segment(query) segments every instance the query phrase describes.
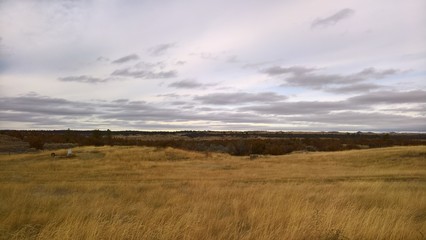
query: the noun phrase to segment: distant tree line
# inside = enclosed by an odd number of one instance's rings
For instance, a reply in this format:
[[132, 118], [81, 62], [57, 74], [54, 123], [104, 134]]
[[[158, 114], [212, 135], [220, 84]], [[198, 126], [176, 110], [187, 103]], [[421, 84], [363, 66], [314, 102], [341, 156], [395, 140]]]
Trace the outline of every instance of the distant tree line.
[[[240, 156], [254, 154], [258, 154], [277, 155], [286, 154], [296, 151], [335, 151], [355, 149], [387, 147], [392, 146], [426, 145], [426, 134], [400, 134], [388, 133], [384, 134], [364, 133], [299, 133], [277, 132], [223, 132], [201, 131], [165, 132], [112, 131], [108, 130], [77, 131], [68, 129], [68, 130], [43, 131], [11, 130], [1, 130], [0, 133], [18, 138], [29, 143], [30, 147], [42, 150], [45, 143], [72, 143], [83, 146], [123, 145], [127, 146], [131, 145], [159, 147], [171, 147], [195, 151], [212, 152], [222, 152]], [[149, 139], [151, 135], [185, 136], [185, 139], [181, 139], [172, 137], [159, 140]], [[138, 139], [136, 136], [144, 135], [144, 139]]]

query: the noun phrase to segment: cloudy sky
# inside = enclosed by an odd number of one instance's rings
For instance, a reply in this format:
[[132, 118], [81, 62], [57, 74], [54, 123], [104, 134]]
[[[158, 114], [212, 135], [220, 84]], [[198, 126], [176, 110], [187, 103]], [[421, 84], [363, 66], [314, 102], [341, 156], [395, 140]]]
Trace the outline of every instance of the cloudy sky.
[[202, 0], [140, 0], [74, 0], [60, 1], [0, 0], [0, 129], [61, 129], [164, 130], [218, 130], [349, 131], [426, 131], [426, 0], [327, 0], [323, 1], [305, 0], [296, 1], [282, 0]]

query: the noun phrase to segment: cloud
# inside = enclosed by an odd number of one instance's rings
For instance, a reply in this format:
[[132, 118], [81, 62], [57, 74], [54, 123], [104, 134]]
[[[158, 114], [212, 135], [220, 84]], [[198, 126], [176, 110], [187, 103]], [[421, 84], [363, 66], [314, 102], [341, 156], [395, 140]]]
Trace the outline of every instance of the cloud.
[[[180, 110], [164, 107], [157, 107], [142, 101], [130, 101], [126, 99], [121, 99], [105, 102], [87, 101], [83, 102], [77, 101], [72, 101], [60, 98], [53, 98], [37, 95], [39, 94], [29, 94], [24, 96], [4, 98], [6, 97], [0, 97], [0, 121], [30, 122], [36, 125], [47, 125], [55, 123], [54, 125], [71, 126], [85, 126], [82, 128], [95, 128], [97, 123], [101, 125], [107, 122], [111, 123], [132, 120], [141, 122], [146, 121], [175, 121], [196, 118], [194, 114], [186, 113]], [[87, 119], [83, 123], [80, 119]]]
[[69, 101], [64, 99], [58, 98], [54, 98], [42, 96], [35, 94], [28, 94], [28, 95], [17, 97], [6, 97], [0, 98], [0, 111], [6, 111], [28, 113], [39, 114], [43, 115], [64, 116], [81, 116], [90, 115], [96, 112], [96, 108], [81, 102]]
[[[202, 51], [200, 52], [193, 52], [188, 55], [193, 56], [195, 56], [200, 58], [204, 60], [215, 61], [222, 61], [228, 63], [237, 63], [241, 62], [238, 55], [234, 54], [233, 54], [229, 51], [216, 51], [212, 52], [206, 51]], [[243, 67], [246, 65], [248, 65], [249, 64], [245, 64]]]
[[169, 93], [167, 94], [158, 94], [157, 97], [173, 98], [179, 98], [184, 97], [189, 95], [181, 95], [174, 93]]
[[160, 71], [140, 70], [128, 68], [123, 68], [125, 69], [120, 69], [116, 70], [111, 73], [112, 76], [129, 77], [137, 78], [142, 79], [153, 79], [172, 78], [177, 77], [177, 73], [175, 70], [165, 71]]
[[359, 83], [361, 84], [344, 85], [346, 86], [336, 87], [330, 87], [326, 89], [326, 91], [340, 94], [351, 93], [363, 93], [368, 92], [372, 90], [384, 88], [384, 86], [379, 85], [375, 84], [365, 83]]
[[125, 56], [117, 59], [111, 62], [115, 64], [120, 64], [128, 62], [133, 61], [139, 60], [141, 58], [136, 54], [131, 54], [126, 56]]
[[374, 92], [369, 94], [361, 95], [349, 98], [348, 101], [352, 103], [359, 104], [369, 105], [374, 104], [394, 104], [417, 103], [426, 103], [426, 91], [422, 90], [415, 90], [411, 91], [400, 92], [390, 91], [386, 91]]
[[101, 56], [99, 56], [96, 60], [96, 61], [101, 62], [108, 62], [111, 60], [109, 58]]
[[426, 91], [418, 90], [413, 91], [399, 92], [386, 91], [374, 92], [360, 95], [340, 101], [302, 101], [292, 102], [286, 101], [265, 103], [258, 105], [245, 106], [238, 109], [240, 111], [252, 111], [261, 114], [284, 115], [306, 115], [312, 117], [311, 121], [315, 121], [315, 115], [320, 114], [327, 114], [338, 111], [351, 111], [356, 110], [375, 111], [374, 107], [383, 104], [387, 104], [389, 109], [388, 110], [398, 111], [399, 107], [396, 105], [405, 104], [426, 104]]
[[[153, 106], [145, 103], [135, 103], [129, 102], [128, 104], [124, 104], [118, 107], [122, 110], [120, 111], [111, 111], [108, 113], [102, 114], [102, 119], [118, 119], [122, 121], [152, 121], [165, 122], [169, 124], [177, 122], [193, 122], [186, 126], [192, 128], [195, 122], [217, 122], [225, 125], [229, 123], [255, 123], [276, 122], [276, 119], [268, 119], [262, 116], [252, 113], [241, 113], [221, 110], [205, 112], [199, 109], [183, 110], [185, 109], [181, 106], [177, 110], [176, 106], [164, 107]], [[178, 102], [172, 102], [172, 105], [180, 105], [185, 103], [180, 101]]]
[[73, 76], [61, 77], [57, 79], [64, 82], [74, 82], [87, 83], [94, 84], [99, 83], [103, 83], [108, 81], [111, 80], [106, 78], [104, 79], [98, 78], [85, 75], [82, 75], [78, 76]]
[[171, 48], [175, 47], [176, 44], [174, 43], [169, 43], [165, 44], [160, 44], [149, 49], [148, 52], [153, 56], [158, 56], [162, 55], [168, 50]]
[[205, 84], [189, 79], [185, 79], [187, 80], [177, 81], [172, 83], [167, 86], [169, 87], [178, 88], [189, 89], [204, 88], [217, 85], [217, 84], [214, 83], [210, 84]]
[[399, 114], [417, 116], [421, 116], [425, 117], [426, 115], [426, 103], [420, 103], [416, 104], [405, 104], [402, 108], [401, 106], [395, 107], [395, 105], [385, 106], [382, 105], [380, 110], [384, 112], [389, 112], [395, 114]]
[[[0, 97], [0, 122], [20, 122], [36, 128], [43, 127], [93, 129], [102, 126], [118, 126], [133, 129], [207, 129], [224, 129], [264, 129], [283, 130], [283, 123], [287, 129], [358, 130], [413, 131], [425, 130], [425, 116], [411, 114], [416, 112], [421, 113], [424, 109], [425, 101], [425, 91], [410, 91], [393, 93], [386, 92], [365, 94], [342, 101], [308, 101], [290, 102], [281, 95], [266, 92], [258, 93], [223, 93], [218, 95], [208, 94], [197, 98], [213, 103], [214, 107], [208, 108], [199, 104], [193, 109], [194, 101], [155, 102], [133, 101], [129, 99], [117, 99], [109, 101], [75, 101], [38, 95], [33, 93], [16, 97]], [[372, 107], [383, 102], [390, 103], [395, 106], [394, 110], [398, 109], [397, 104], [404, 103], [419, 104], [412, 108], [408, 114], [396, 114], [391, 111], [381, 112], [374, 111]], [[245, 101], [245, 106], [233, 107], [229, 104], [241, 105], [239, 101]], [[212, 101], [216, 97], [224, 101]]]
[[[305, 101], [299, 101], [297, 102], [275, 102], [259, 105], [255, 105], [243, 107], [239, 108], [240, 111], [250, 111], [262, 114], [279, 115], [288, 115], [309, 114], [313, 114], [328, 113], [332, 111], [349, 109], [348, 107], [356, 108], [356, 106], [348, 106], [348, 103], [341, 101]], [[314, 121], [314, 118], [311, 120]]]
[[379, 129], [382, 131], [426, 131], [426, 117], [416, 117], [404, 115], [400, 115], [376, 112], [343, 111], [342, 112], [323, 114], [317, 114], [313, 116], [302, 116], [290, 117], [287, 119], [294, 121], [299, 121], [315, 123], [320, 123], [327, 126], [336, 125], [342, 129], [353, 129], [364, 131], [374, 131]]
[[349, 8], [344, 8], [346, 9], [343, 9], [330, 16], [323, 18], [319, 18], [313, 21], [311, 25], [311, 28], [320, 27], [324, 27], [337, 24], [339, 22], [354, 15], [355, 11], [354, 10]]
[[169, 104], [174, 105], [186, 105], [189, 103], [185, 101], [174, 101]]
[[235, 93], [213, 93], [201, 96], [194, 97], [194, 100], [199, 101], [204, 104], [217, 105], [244, 105], [249, 103], [253, 103], [266, 102], [266, 103], [271, 102], [283, 101], [288, 97], [271, 92], [251, 93], [239, 92]]
[[241, 61], [239, 60], [237, 55], [233, 55], [229, 56], [226, 60], [226, 62], [231, 63], [237, 63]]
[[140, 69], [150, 69], [148, 70], [157, 69], [164, 69], [166, 65], [165, 62], [160, 61], [156, 62], [150, 62], [140, 61], [134, 65], [135, 68]]
[[4, 112], [0, 111], [0, 122], [5, 122], [24, 123], [30, 123], [39, 122], [34, 120], [39, 120], [34, 117], [34, 114], [21, 113], [11, 112]]
[[261, 72], [266, 74], [270, 76], [275, 76], [279, 75], [288, 74], [290, 73], [296, 75], [300, 75], [309, 73], [314, 71], [318, 69], [314, 68], [309, 68], [301, 66], [282, 67], [278, 66], [274, 66], [261, 70]]
[[[260, 70], [260, 68], [266, 65], [276, 64], [277, 63], [281, 61], [281, 59], [277, 59], [275, 60], [267, 61], [263, 61], [253, 62], [247, 63], [243, 65], [242, 66], [243, 69], [255, 69]], [[264, 70], [266, 70], [265, 68]]]
[[[4, 110], [0, 115], [16, 113], [15, 118], [22, 117], [22, 121], [45, 122], [43, 115], [70, 122], [75, 126], [91, 127], [93, 123], [110, 123], [117, 128], [155, 126], [146, 122], [160, 120], [166, 122], [187, 121], [186, 126], [192, 127], [194, 122], [206, 121], [203, 128], [210, 128], [210, 121], [215, 121], [216, 126], [227, 127], [226, 119], [234, 119], [232, 123], [240, 122], [251, 126], [250, 119], [278, 122], [285, 125], [282, 130], [298, 126], [297, 121], [289, 119], [295, 115], [305, 115], [304, 127], [319, 130], [345, 124], [344, 120], [315, 128], [315, 117], [324, 114], [335, 114], [340, 111], [385, 111], [391, 115], [425, 115], [414, 99], [408, 101], [410, 93], [420, 101], [424, 96], [415, 94], [414, 90], [425, 90], [424, 33], [418, 29], [425, 29], [425, 0], [393, 1], [391, 5], [386, 1], [352, 1], [348, 5], [324, 4], [311, 11], [311, 1], [268, 1], [268, 5], [263, 1], [173, 1], [112, 1], [108, 4], [98, 4], [91, 1], [31, 1], [0, 0], [0, 97], [13, 109], [24, 111], [35, 118], [29, 118], [12, 110]], [[51, 99], [38, 99], [40, 106], [32, 106], [34, 99], [17, 95], [35, 89], [43, 93], [51, 93]], [[182, 92], [193, 95], [174, 98], [159, 95]], [[72, 97], [62, 103], [52, 103], [54, 98], [67, 98], [71, 89]], [[28, 101], [28, 110], [23, 104], [15, 106], [12, 101]], [[120, 118], [138, 112], [131, 122]], [[200, 90], [212, 81], [221, 85]], [[73, 111], [87, 111], [87, 115], [75, 115]], [[104, 99], [104, 103], [86, 100], [92, 98]], [[381, 128], [380, 123], [369, 123], [364, 124]], [[198, 78], [189, 83], [185, 78], [194, 76]], [[102, 91], [93, 91], [93, 86], [102, 87]], [[109, 114], [117, 114], [116, 118], [105, 118]], [[261, 92], [273, 92], [265, 97]], [[128, 101], [114, 102], [125, 97]], [[74, 7], [63, 7], [64, 2]], [[403, 69], [414, 69], [407, 74]], [[134, 102], [136, 98], [147, 102]], [[265, 128], [273, 126], [264, 123]], [[206, 112], [207, 107], [214, 109]], [[172, 126], [186, 125], [177, 123]], [[76, 116], [81, 119], [70, 119]], [[1, 126], [12, 126], [8, 123]]]
[[372, 67], [366, 68], [356, 73], [344, 75], [342, 74], [332, 74], [318, 73], [320, 69], [301, 66], [282, 67], [280, 66], [271, 66], [273, 67], [266, 68], [260, 71], [260, 72], [273, 77], [277, 77], [283, 80], [285, 82], [280, 86], [286, 86], [305, 87], [313, 89], [321, 89], [332, 92], [338, 93], [359, 92], [363, 90], [371, 90], [380, 88], [379, 85], [367, 83], [360, 83], [370, 80], [382, 79], [399, 73], [402, 71], [395, 69], [389, 69], [379, 70]]
[[196, 56], [202, 58], [200, 59], [209, 60], [217, 60], [219, 59], [219, 55], [217, 54], [215, 54], [211, 52], [204, 52], [194, 53], [194, 52], [189, 54], [192, 56]]
[[365, 68], [365, 69], [355, 74], [353, 74], [357, 77], [363, 78], [366, 79], [370, 78], [375, 79], [382, 79], [392, 75], [394, 75], [400, 72], [400, 70], [394, 69], [378, 70], [373, 67], [368, 67], [370, 68]]

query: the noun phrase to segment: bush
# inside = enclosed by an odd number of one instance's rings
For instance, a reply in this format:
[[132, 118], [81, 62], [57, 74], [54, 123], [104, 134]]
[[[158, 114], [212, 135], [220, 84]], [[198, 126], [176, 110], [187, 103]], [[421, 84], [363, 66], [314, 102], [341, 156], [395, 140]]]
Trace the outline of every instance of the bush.
[[44, 142], [41, 138], [37, 137], [32, 137], [28, 139], [28, 142], [31, 148], [36, 148], [34, 149], [42, 150], [44, 146], [45, 143]]

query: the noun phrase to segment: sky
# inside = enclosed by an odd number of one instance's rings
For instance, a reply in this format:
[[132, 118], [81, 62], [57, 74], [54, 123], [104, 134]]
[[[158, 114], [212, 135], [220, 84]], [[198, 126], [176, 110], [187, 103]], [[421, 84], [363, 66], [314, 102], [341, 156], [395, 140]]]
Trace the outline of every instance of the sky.
[[325, 131], [426, 132], [426, 0], [323, 0], [236, 0], [232, 1], [216, 0], [56, 0], [0, 0], [0, 129], [49, 129], [174, 130], [218, 130]]

